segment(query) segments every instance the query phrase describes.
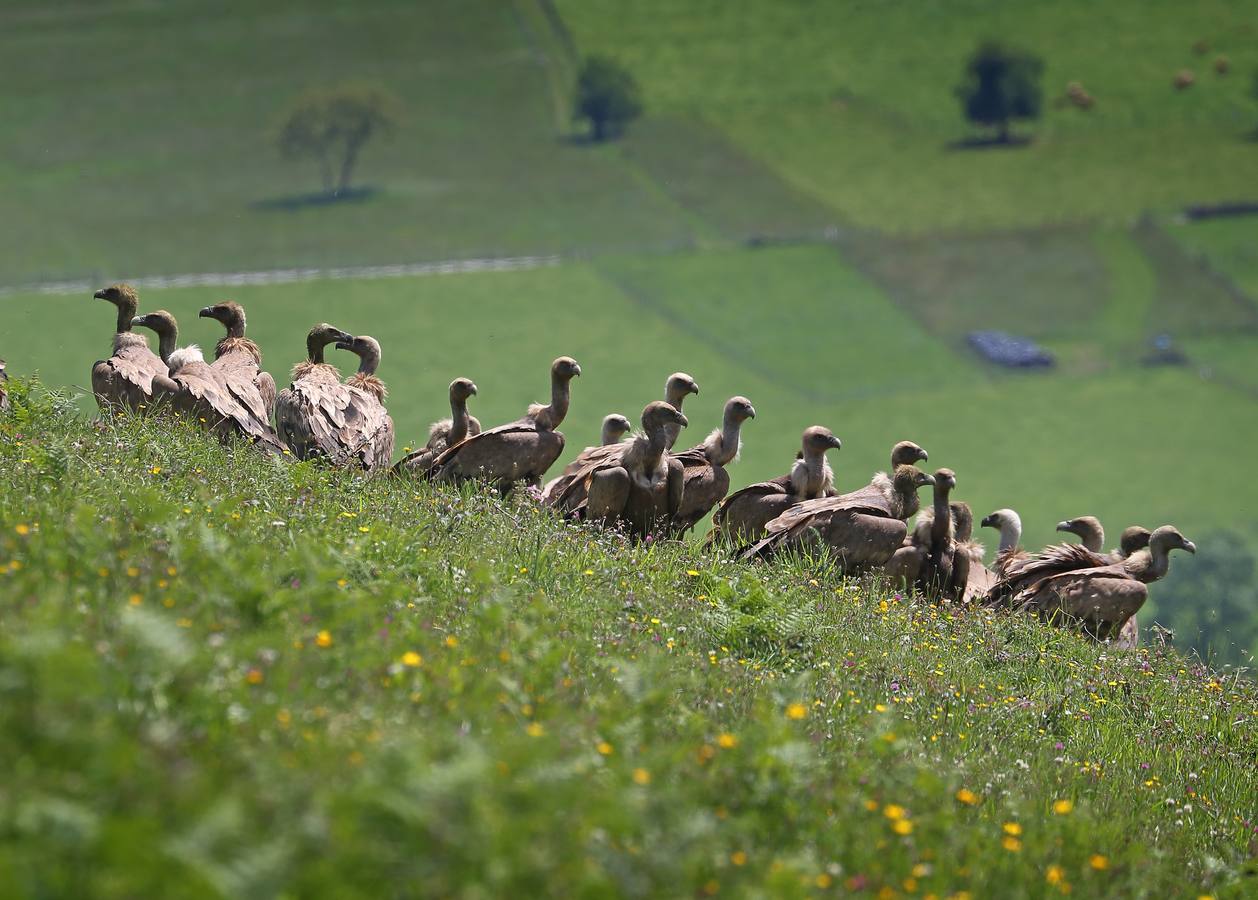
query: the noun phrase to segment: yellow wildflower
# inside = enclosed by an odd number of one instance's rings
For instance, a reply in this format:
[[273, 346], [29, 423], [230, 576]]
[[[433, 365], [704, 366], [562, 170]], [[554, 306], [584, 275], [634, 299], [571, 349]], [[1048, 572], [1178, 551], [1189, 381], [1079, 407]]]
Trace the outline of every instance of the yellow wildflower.
[[526, 732], [532, 737], [539, 737], [544, 734], [544, 728], [540, 723], [532, 722], [526, 727]]
[[1006, 834], [1014, 836], [1020, 836], [1023, 830], [1020, 824], [1012, 822], [1007, 822], [1003, 824], [1002, 829]]
[[1059, 865], [1053, 864], [1048, 867], [1045, 874], [1046, 881], [1050, 884], [1056, 885], [1060, 883], [1064, 880], [1065, 874], [1064, 869]]
[[903, 819], [906, 814], [905, 809], [901, 806], [894, 804], [889, 804], [883, 808], [883, 815], [892, 821]]
[[651, 775], [649, 771], [643, 768], [635, 768], [632, 775], [634, 782], [640, 785], [648, 785], [651, 781]]
[[909, 819], [901, 819], [893, 823], [892, 829], [899, 835], [908, 835], [912, 833], [914, 825]]
[[979, 804], [979, 797], [973, 792], [965, 788], [958, 790], [955, 796], [957, 801], [963, 804], [972, 806]]
[[1002, 846], [1007, 850], [1011, 852], [1019, 852], [1022, 846], [1021, 841], [1016, 837], [1007, 834], [1002, 840]]
[[597, 744], [596, 748], [599, 753], [604, 756], [610, 756], [614, 751], [613, 745], [606, 741], [602, 741]]
[[1098, 854], [1093, 854], [1089, 859], [1089, 864], [1093, 870], [1103, 871], [1109, 868], [1109, 861], [1106, 856]]
[[1066, 799], [1062, 799], [1054, 802], [1053, 807], [1053, 812], [1058, 815], [1067, 815], [1071, 813], [1073, 809], [1073, 801]]
[[718, 736], [717, 741], [718, 745], [725, 749], [731, 749], [737, 746], [738, 742], [737, 737], [729, 733], [723, 733]]
[[796, 720], [800, 720], [805, 718], [807, 714], [807, 708], [801, 703], [792, 703], [786, 707], [786, 715], [789, 719]]
[[402, 664], [407, 667], [419, 667], [422, 663], [422, 656], [418, 653], [414, 651], [407, 651], [402, 655], [401, 660]]
[[262, 683], [264, 679], [264, 673], [259, 669], [255, 667], [249, 669], [246, 675], [246, 681], [252, 685], [257, 685]]
[[740, 850], [733, 852], [730, 856], [730, 861], [736, 866], [744, 866], [747, 860], [747, 854]]
[[317, 647], [326, 648], [330, 647], [333, 643], [333, 639], [329, 631], [325, 630], [321, 630], [317, 633], [316, 640]]
[[31, 529], [26, 523], [20, 523], [15, 526], [16, 533], [20, 536], [25, 536], [29, 534]]

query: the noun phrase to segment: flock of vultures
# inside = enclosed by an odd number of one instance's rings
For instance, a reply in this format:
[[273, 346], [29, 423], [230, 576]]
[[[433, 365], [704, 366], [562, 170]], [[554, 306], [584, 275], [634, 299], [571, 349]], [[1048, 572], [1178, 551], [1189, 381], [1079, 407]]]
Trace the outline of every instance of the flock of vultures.
[[[575, 360], [562, 356], [550, 365], [550, 403], [532, 405], [514, 422], [484, 429], [467, 407], [478, 388], [463, 377], [450, 384], [451, 417], [432, 425], [427, 445], [393, 464], [394, 427], [385, 407], [386, 387], [376, 374], [381, 354], [379, 342], [320, 323], [306, 336], [308, 358], [293, 369], [290, 386], [278, 393], [256, 344], [247, 338], [245, 310], [231, 301], [204, 308], [198, 315], [219, 321], [226, 331], [208, 364], [195, 346], [179, 348], [176, 320], [165, 310], [137, 316], [138, 298], [133, 288], [119, 283], [94, 294], [118, 309], [112, 356], [92, 366], [91, 385], [102, 410], [158, 414], [170, 409], [221, 435], [240, 435], [264, 451], [438, 482], [480, 481], [505, 496], [519, 483], [566, 517], [613, 527], [637, 539], [679, 538], [715, 509], [709, 543], [732, 547], [741, 559], [766, 560], [779, 553], [825, 553], [844, 573], [880, 573], [892, 586], [935, 600], [1025, 611], [1124, 648], [1136, 645], [1135, 614], [1147, 599], [1148, 584], [1166, 575], [1170, 550], [1196, 548], [1173, 526], [1126, 528], [1119, 549], [1106, 552], [1101, 524], [1092, 516], [1071, 519], [1056, 526], [1082, 539], [1030, 553], [1020, 547], [1021, 521], [1010, 508], [991, 513], [979, 524], [998, 530], [1001, 540], [991, 569], [974, 537], [974, 519], [969, 505], [950, 499], [957, 480], [951, 469], [921, 470], [928, 453], [910, 441], [892, 447], [889, 469], [850, 493], [837, 493], [826, 454], [842, 445], [828, 428], [805, 428], [799, 453], [784, 475], [731, 493], [727, 467], [738, 458], [741, 426], [756, 413], [744, 396], [727, 401], [721, 426], [689, 450], [673, 451], [688, 421], [682, 410], [685, 398], [700, 391], [692, 377], [678, 372], [667, 379], [664, 399], [646, 404], [636, 433], [622, 414], [605, 417], [601, 445], [587, 448], [554, 479], [542, 481], [565, 447], [560, 427], [569, 409], [570, 382], [582, 372]], [[345, 380], [324, 355], [329, 344], [358, 356], [358, 370]], [[157, 333], [159, 351], [154, 354], [136, 325]], [[922, 510], [918, 490], [932, 487], [932, 503]]]

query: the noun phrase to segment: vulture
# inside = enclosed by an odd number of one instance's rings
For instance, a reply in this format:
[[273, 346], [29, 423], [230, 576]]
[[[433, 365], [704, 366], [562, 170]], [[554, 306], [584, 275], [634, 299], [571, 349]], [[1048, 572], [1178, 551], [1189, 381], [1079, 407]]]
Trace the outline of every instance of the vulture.
[[1111, 562], [1109, 557], [1089, 550], [1081, 545], [1055, 545], [1011, 568], [992, 591], [987, 602], [1017, 610], [1036, 613], [1043, 619], [1064, 624], [1077, 624], [1083, 632], [1098, 641], [1120, 638], [1128, 621], [1146, 601], [1148, 594], [1147, 584], [1164, 576], [1169, 567], [1169, 552], [1176, 548], [1195, 554], [1196, 546], [1171, 525], [1157, 528], [1151, 535], [1148, 547], [1119, 562]]
[[1057, 524], [1056, 531], [1076, 534], [1081, 540], [1082, 546], [1095, 553], [1102, 553], [1104, 546], [1104, 530], [1099, 520], [1093, 516], [1084, 516], [1077, 518], [1063, 521]]
[[1146, 528], [1137, 525], [1127, 527], [1120, 537], [1120, 548], [1112, 555], [1125, 559], [1139, 550], [1148, 547], [1151, 536], [1151, 532]]
[[1003, 508], [988, 515], [981, 522], [981, 527], [988, 527], [997, 529], [1001, 535], [993, 566], [993, 572], [997, 577], [1001, 577], [1009, 565], [1015, 561], [1024, 559], [1029, 555], [1020, 546], [1022, 527], [1019, 515], [1013, 509]]
[[594, 460], [603, 458], [615, 451], [615, 447], [621, 443], [624, 435], [631, 430], [632, 426], [627, 417], [616, 413], [605, 416], [602, 425], [599, 445], [585, 448], [578, 456], [563, 469], [560, 475], [545, 484], [542, 494], [542, 502], [552, 505], [556, 505], [554, 501], [562, 494], [570, 490], [575, 476], [582, 471]]
[[233, 301], [224, 301], [200, 310], [199, 317], [215, 319], [225, 327], [227, 333], [216, 345], [212, 367], [220, 373], [235, 398], [261, 418], [269, 422], [274, 413], [276, 398], [276, 383], [272, 376], [261, 369], [262, 355], [256, 343], [245, 336], [246, 316], [243, 307]]
[[724, 500], [713, 516], [714, 527], [707, 539], [709, 543], [723, 537], [740, 544], [753, 542], [763, 537], [765, 525], [797, 503], [822, 497], [834, 496], [833, 474], [825, 456], [828, 449], [841, 449], [841, 442], [829, 429], [822, 426], [811, 426], [803, 431], [800, 453], [790, 472], [769, 481], [753, 484], [734, 493]]
[[275, 418], [278, 434], [297, 458], [303, 460], [320, 457], [338, 465], [347, 462], [354, 437], [354, 431], [346, 414], [351, 402], [351, 392], [341, 383], [339, 371], [323, 359], [327, 345], [354, 340], [353, 336], [324, 322], [312, 328], [307, 336], [307, 359], [293, 367], [290, 386], [278, 394], [275, 407]]
[[539, 485], [541, 478], [563, 451], [564, 437], [557, 429], [565, 417], [569, 406], [571, 378], [580, 376], [581, 370], [576, 361], [568, 357], [559, 357], [551, 364], [551, 403], [547, 405], [532, 404], [524, 417], [514, 422], [487, 430], [443, 451], [434, 461], [427, 475], [439, 481], [463, 482], [472, 478], [493, 481], [504, 496], [509, 493], [515, 482], [522, 481], [533, 488]]
[[360, 359], [359, 369], [342, 383], [349, 393], [349, 402], [344, 411], [349, 440], [344, 445], [347, 459], [353, 459], [367, 471], [371, 472], [386, 468], [391, 464], [395, 438], [394, 424], [383, 403], [388, 393], [385, 385], [375, 374], [381, 358], [381, 347], [374, 338], [367, 336], [355, 336], [350, 339], [337, 341], [335, 347], [355, 353]]
[[727, 401], [724, 408], [722, 426], [711, 433], [704, 442], [684, 452], [671, 455], [683, 468], [685, 486], [680, 507], [670, 522], [673, 531], [680, 536], [692, 528], [728, 494], [730, 481], [726, 466], [738, 458], [741, 444], [740, 431], [744, 421], [755, 418], [755, 410], [748, 398], [736, 396]]
[[[682, 408], [685, 397], [690, 394], [699, 395], [699, 387], [692, 377], [682, 372], [675, 372], [666, 380], [664, 400], [675, 408], [678, 412], [682, 412]], [[677, 425], [669, 425], [666, 430], [667, 436], [666, 450], [671, 451], [680, 434], [681, 427]]]
[[177, 414], [185, 414], [221, 436], [237, 434], [249, 440], [262, 449], [278, 453], [285, 449], [267, 420], [256, 415], [255, 411], [241, 403], [231, 392], [221, 374], [204, 361], [201, 351], [194, 344], [177, 350], [178, 327], [173, 315], [163, 309], [134, 318], [133, 324], [151, 329], [159, 336], [159, 356], [167, 368], [167, 372], [153, 377], [153, 396], [155, 400], [168, 399]]
[[394, 472], [398, 474], [423, 474], [429, 469], [438, 455], [449, 447], [459, 444], [468, 437], [482, 432], [480, 421], [468, 412], [467, 400], [478, 393], [474, 382], [466, 378], [457, 378], [449, 385], [450, 418], [439, 420], [430, 427], [428, 441], [425, 447], [406, 456], [395, 465]]
[[[1099, 554], [1103, 554], [1104, 530], [1096, 517], [1086, 516], [1058, 523], [1056, 530], [1076, 534], [1085, 548]], [[1149, 546], [1150, 531], [1140, 526], [1131, 526], [1123, 531], [1119, 549], [1108, 554], [1104, 554], [1111, 564], [1121, 562], [1137, 551]], [[1133, 614], [1123, 625], [1113, 644], [1119, 649], [1134, 649], [1139, 644], [1139, 629], [1137, 616]]]
[[91, 373], [91, 382], [96, 401], [103, 412], [118, 412], [124, 410], [141, 412], [151, 405], [153, 398], [153, 381], [156, 376], [167, 376], [167, 366], [160, 357], [152, 352], [145, 337], [132, 331], [138, 307], [138, 295], [130, 285], [116, 284], [94, 292], [94, 298], [113, 303], [117, 310], [117, 322], [111, 358], [94, 363]]
[[626, 416], [614, 412], [606, 416], [603, 421], [601, 428], [600, 445], [605, 446], [621, 443], [625, 434], [632, 430], [632, 425]]
[[765, 525], [766, 536], [742, 552], [741, 559], [768, 558], [781, 550], [825, 546], [836, 556], [845, 572], [854, 573], [884, 566], [902, 544], [907, 533], [906, 520], [918, 511], [919, 504], [917, 492], [920, 487], [934, 483], [934, 478], [912, 465], [905, 464], [897, 467], [891, 476], [880, 471], [866, 487], [847, 494], [799, 502]]
[[7, 387], [6, 383], [8, 379], [5, 361], [0, 358], [0, 413], [8, 410], [10, 404], [7, 394]]
[[581, 492], [567, 492], [560, 497], [572, 504], [565, 509], [576, 518], [601, 522], [610, 527], [622, 527], [633, 536], [643, 538], [653, 533], [659, 525], [673, 519], [677, 514], [684, 497], [683, 465], [666, 452], [667, 426], [687, 427], [687, 418], [668, 402], [652, 401], [642, 412], [642, 432], [633, 439], [610, 447], [615, 453], [602, 454], [598, 460], [589, 463], [573, 477], [584, 485]]
[[954, 530], [955, 544], [951, 590], [952, 596], [968, 603], [978, 596], [985, 595], [996, 581], [996, 577], [983, 563], [985, 549], [982, 544], [973, 539], [973, 512], [967, 503], [955, 501], [950, 504]]
[[956, 484], [956, 475], [951, 469], [941, 468], [934, 473], [933, 505], [918, 516], [915, 526], [887, 563], [886, 570], [893, 582], [909, 588], [915, 587], [924, 595], [930, 597], [939, 596], [951, 600], [953, 558], [956, 547], [955, 530], [949, 497]]

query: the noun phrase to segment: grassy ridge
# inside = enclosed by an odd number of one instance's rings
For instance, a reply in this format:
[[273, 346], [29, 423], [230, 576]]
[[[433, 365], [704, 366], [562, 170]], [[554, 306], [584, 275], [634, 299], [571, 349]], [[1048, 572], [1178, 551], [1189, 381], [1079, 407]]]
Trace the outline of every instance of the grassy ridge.
[[623, 895], [827, 896], [863, 888], [888, 895], [1165, 896], [1245, 894], [1251, 832], [1258, 698], [1252, 683], [1211, 675], [1162, 650], [1117, 655], [1025, 620], [905, 604], [872, 585], [835, 581], [820, 560], [751, 569], [679, 546], [628, 547], [612, 536], [562, 525], [542, 511], [300, 465], [283, 466], [156, 422], [90, 427], [74, 408], [18, 384], [16, 413], [0, 423], [0, 757], [9, 773], [0, 806], [0, 877], [20, 895], [162, 896]]

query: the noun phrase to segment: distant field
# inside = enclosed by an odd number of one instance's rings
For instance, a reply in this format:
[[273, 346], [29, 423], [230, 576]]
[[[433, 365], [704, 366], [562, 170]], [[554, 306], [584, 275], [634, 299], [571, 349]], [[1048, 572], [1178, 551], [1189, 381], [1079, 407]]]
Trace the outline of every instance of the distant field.
[[[846, 442], [834, 465], [842, 487], [855, 487], [884, 465], [891, 443], [909, 437], [929, 448], [932, 464], [953, 467], [959, 474], [958, 495], [984, 511], [1011, 504], [1022, 512], [1032, 546], [1053, 538], [1052, 525], [1065, 516], [1096, 513], [1116, 532], [1127, 524], [1173, 521], [1190, 531], [1247, 517], [1258, 502], [1257, 490], [1220, 463], [1258, 440], [1253, 396], [1199, 379], [1195, 370], [1122, 367], [1100, 374], [1009, 375], [990, 371], [930, 337], [826, 249], [785, 248], [653, 258], [618, 258], [528, 272], [286, 285], [230, 291], [249, 309], [251, 333], [265, 349], [267, 365], [280, 379], [301, 355], [304, 331], [319, 319], [380, 337], [400, 446], [422, 440], [429, 422], [445, 413], [445, 387], [456, 374], [475, 378], [481, 390], [473, 410], [487, 422], [507, 420], [546, 392], [546, 365], [556, 354], [571, 353], [584, 365], [567, 425], [569, 456], [595, 439], [602, 415], [615, 410], [635, 417], [645, 402], [658, 396], [667, 373], [682, 368], [697, 377], [704, 392], [686, 404], [693, 425], [685, 439], [697, 441], [718, 423], [723, 400], [737, 392], [752, 398], [759, 415], [746, 429], [743, 459], [732, 472], [736, 485], [779, 474], [790, 464], [802, 428], [815, 422], [831, 426]], [[86, 297], [11, 297], [9, 319], [20, 338], [5, 347], [11, 373], [40, 370], [47, 383], [84, 385], [91, 361], [106, 352], [112, 319], [104, 303]], [[185, 340], [211, 346], [217, 332], [194, 311], [229, 292], [190, 289], [146, 293], [145, 307], [166, 306], [182, 319]], [[1192, 490], [1176, 487], [1179, 472], [1192, 466]], [[569, 298], [562, 312], [546, 305], [555, 297]]]
[[[1247, 137], [1258, 122], [1258, 110], [1248, 95], [1252, 71], [1258, 64], [1258, 34], [1249, 2], [1129, 2], [1002, 3], [986, 0], [959, 3], [795, 2], [646, 0], [628, 5], [610, 0], [559, 0], [559, 6], [581, 49], [617, 55], [642, 79], [649, 108], [711, 121], [793, 184], [833, 206], [852, 223], [898, 231], [967, 230], [1096, 219], [1123, 222], [1150, 208], [1163, 210], [1188, 203], [1256, 197], [1250, 178], [1255, 149]], [[1034, 144], [1024, 149], [956, 150], [951, 145], [970, 136], [952, 93], [966, 57], [980, 39], [992, 36], [1025, 45], [1045, 58], [1047, 107]], [[1070, 81], [1080, 81], [1097, 100], [1090, 112], [1054, 104]], [[1192, 89], [1175, 92], [1171, 79], [1182, 67], [1197, 73]], [[1232, 70], [1219, 76], [1212, 67], [1217, 56], [1226, 55]], [[1208, 52], [1195, 53], [1195, 42], [1206, 41]]]

